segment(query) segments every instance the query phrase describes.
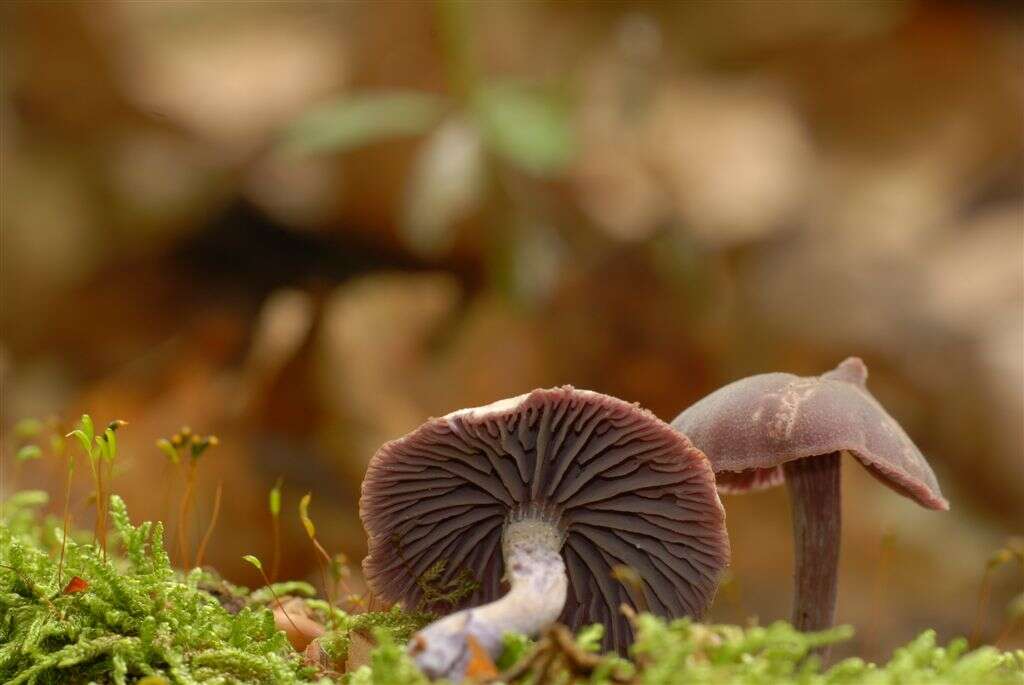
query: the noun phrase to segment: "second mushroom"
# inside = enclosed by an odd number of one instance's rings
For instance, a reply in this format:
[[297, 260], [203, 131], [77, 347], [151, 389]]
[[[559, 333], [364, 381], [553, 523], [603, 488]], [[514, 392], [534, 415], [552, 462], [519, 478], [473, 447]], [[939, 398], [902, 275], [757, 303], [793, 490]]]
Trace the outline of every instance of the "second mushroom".
[[[623, 649], [631, 639], [631, 628], [618, 609], [624, 603], [667, 616], [701, 616], [713, 598], [729, 552], [724, 515], [708, 460], [688, 439], [643, 409], [612, 397], [566, 387], [544, 390], [432, 419], [407, 436], [384, 445], [371, 460], [363, 485], [360, 511], [369, 539], [369, 553], [362, 566], [374, 595], [415, 608], [423, 599], [422, 576], [443, 561], [442, 582], [450, 582], [467, 569], [481, 584], [459, 607], [466, 607], [427, 626], [413, 637], [409, 650], [427, 676], [461, 680], [473, 651], [481, 647], [496, 659], [506, 632], [535, 634], [559, 618], [573, 628], [596, 621], [606, 625], [605, 646]], [[611, 575], [616, 566], [630, 566], [643, 581], [635, 586], [616, 582]], [[502, 580], [511, 586], [502, 596]]]
[[867, 370], [860, 358], [850, 358], [820, 377], [800, 377], [784, 373], [770, 373], [745, 378], [717, 390], [681, 413], [671, 424], [708, 455], [715, 471], [721, 493], [740, 493], [788, 484], [793, 523], [795, 560], [795, 592], [792, 621], [799, 630], [824, 630], [833, 624], [836, 599], [840, 533], [840, 454], [848, 451], [879, 481], [924, 507], [939, 510], [949, 509], [930, 466], [909, 437], [866, 388]]

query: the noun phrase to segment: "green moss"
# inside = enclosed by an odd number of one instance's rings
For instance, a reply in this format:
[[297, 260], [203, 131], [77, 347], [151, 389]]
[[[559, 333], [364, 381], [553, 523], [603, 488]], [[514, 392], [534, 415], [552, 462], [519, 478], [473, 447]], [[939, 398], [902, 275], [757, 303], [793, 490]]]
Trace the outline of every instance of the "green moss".
[[431, 608], [450, 609], [456, 607], [462, 599], [472, 594], [480, 585], [467, 568], [462, 568], [454, 578], [446, 582], [441, 579], [446, 568], [448, 560], [442, 558], [430, 566], [417, 580], [422, 596], [417, 609], [421, 611]]
[[419, 612], [407, 612], [395, 607], [387, 611], [345, 615], [339, 620], [337, 629], [327, 634], [321, 640], [321, 645], [331, 661], [337, 664], [344, 664], [347, 658], [352, 633], [359, 632], [377, 640], [382, 633], [392, 643], [405, 643], [414, 632], [428, 623], [436, 617], [431, 614]]
[[[131, 524], [124, 503], [115, 495], [109, 504], [117, 551], [104, 561], [98, 549], [79, 538], [69, 540], [63, 577], [58, 584], [56, 559], [60, 541], [59, 522], [38, 516], [38, 507], [46, 502], [45, 493], [23, 492], [3, 503], [0, 529], [0, 683], [43, 685], [47, 683], [260, 683], [284, 684], [318, 682], [317, 674], [289, 646], [267, 607], [274, 597], [266, 588], [252, 592], [227, 583], [209, 571], [175, 572], [163, 545], [163, 526], [159, 523]], [[539, 668], [547, 668], [546, 683], [589, 683], [605, 685], [626, 681], [639, 685], [686, 684], [701, 685], [1024, 685], [1024, 651], [1005, 654], [989, 646], [969, 652], [962, 638], [940, 647], [932, 630], [895, 652], [889, 663], [874, 665], [853, 657], [822, 671], [812, 649], [850, 638], [848, 626], [817, 634], [801, 634], [784, 622], [747, 628], [663, 620], [643, 613], [635, 618], [637, 637], [628, 660], [614, 655], [597, 656], [602, 626], [582, 628], [570, 650], [547, 638], [537, 642], [511, 634], [497, 666], [503, 670], [531, 662], [515, 683], [535, 683]], [[306, 604], [323, 623], [337, 626], [320, 643], [334, 664], [344, 664], [354, 631], [371, 636], [377, 645], [368, 664], [340, 678], [351, 685], [422, 685], [427, 682], [405, 653], [404, 643], [431, 615], [398, 610], [350, 615], [312, 597]], [[275, 584], [275, 593], [309, 597], [315, 592], [305, 582]], [[73, 575], [89, 582], [86, 590], [65, 595], [63, 587]]]
[[[96, 547], [69, 540], [63, 578], [57, 581], [57, 562], [43, 541], [46, 536], [28, 512], [41, 501], [21, 495], [5, 503], [3, 524], [0, 528], [0, 556], [6, 561], [0, 572], [0, 681], [12, 683], [101, 682], [124, 683], [152, 674], [179, 683], [308, 682], [311, 674], [275, 627], [271, 613], [257, 604], [230, 615], [211, 594], [199, 589], [202, 573], [183, 575], [174, 571], [164, 548], [162, 523], [132, 526], [122, 499], [111, 497], [110, 512], [121, 550], [104, 561]], [[89, 583], [84, 591], [64, 595], [61, 586], [75, 575]]]

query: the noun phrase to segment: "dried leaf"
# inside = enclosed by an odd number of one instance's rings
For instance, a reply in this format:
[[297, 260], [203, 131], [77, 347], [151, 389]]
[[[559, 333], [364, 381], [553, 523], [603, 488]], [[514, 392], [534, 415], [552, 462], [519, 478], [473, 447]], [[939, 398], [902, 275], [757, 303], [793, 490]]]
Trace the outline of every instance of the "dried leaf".
[[60, 594], [69, 595], [85, 591], [89, 586], [89, 582], [78, 576], [73, 576]]
[[470, 659], [466, 668], [466, 677], [472, 679], [492, 678], [500, 674], [496, 666], [488, 653], [474, 636], [467, 635], [467, 643], [470, 653]]

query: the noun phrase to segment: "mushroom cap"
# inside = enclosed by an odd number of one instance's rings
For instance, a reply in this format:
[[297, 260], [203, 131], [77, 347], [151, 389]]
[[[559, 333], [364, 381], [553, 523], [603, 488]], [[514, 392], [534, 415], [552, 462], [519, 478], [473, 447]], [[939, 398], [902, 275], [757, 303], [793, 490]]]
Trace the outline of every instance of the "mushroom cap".
[[927, 508], [945, 510], [949, 507], [941, 492], [933, 471], [911, 439], [866, 388], [867, 368], [859, 358], [849, 357], [835, 369], [817, 377], [801, 377], [786, 373], [772, 373], [743, 378], [708, 395], [678, 415], [671, 425], [688, 436], [711, 459], [721, 493], [740, 493], [776, 486], [784, 482], [783, 462], [840, 451], [850, 452], [880, 482]]
[[[548, 389], [431, 419], [407, 436], [383, 445], [371, 460], [361, 489], [360, 512], [369, 540], [369, 553], [362, 565], [370, 589], [384, 600], [416, 608], [424, 598], [421, 578], [442, 559], [446, 564], [436, 581], [444, 585], [468, 570], [481, 586], [447, 611], [499, 599], [504, 569], [500, 542], [505, 522], [531, 515], [547, 519], [564, 535], [562, 552], [569, 581], [569, 592], [561, 620], [574, 628], [595, 621], [606, 625], [605, 647], [625, 648], [633, 634], [619, 607], [624, 603], [667, 616], [702, 616], [712, 599], [730, 555], [724, 515], [708, 460], [688, 439], [644, 409], [607, 395], [566, 387]], [[637, 570], [643, 587], [626, 587], [612, 578], [613, 568], [622, 564]]]

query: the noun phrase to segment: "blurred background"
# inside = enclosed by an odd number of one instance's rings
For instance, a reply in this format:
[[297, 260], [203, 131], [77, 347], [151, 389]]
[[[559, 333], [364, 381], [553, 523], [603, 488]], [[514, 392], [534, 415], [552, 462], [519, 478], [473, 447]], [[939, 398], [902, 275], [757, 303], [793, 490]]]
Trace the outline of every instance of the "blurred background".
[[[1011, 2], [786, 1], [684, 2], [164, 2], [4, 3], [2, 87], [2, 341], [4, 487], [46, 487], [58, 512], [64, 463], [44, 449], [41, 459], [16, 464], [15, 421], [33, 415], [68, 430], [84, 410], [98, 422], [126, 419], [113, 489], [124, 496], [135, 518], [174, 518], [183, 480], [153, 443], [184, 425], [222, 441], [199, 462], [193, 541], [206, 526], [218, 482], [225, 496], [206, 560], [235, 582], [261, 584], [240, 554], [272, 555], [267, 490], [283, 478], [281, 577], [317, 578], [315, 558], [295, 510], [302, 493], [313, 492], [311, 512], [324, 545], [358, 562], [366, 548], [356, 508], [362, 473], [375, 449], [434, 415], [565, 382], [639, 402], [667, 420], [711, 390], [744, 375], [775, 370], [816, 375], [850, 355], [862, 355], [871, 370], [869, 386], [927, 454], [953, 507], [947, 514], [925, 511], [875, 482], [850, 459], [844, 466], [844, 537], [838, 619], [860, 629], [851, 650], [878, 658], [929, 625], [944, 639], [971, 632], [987, 560], [1011, 535], [1024, 533], [1024, 269], [1021, 16]], [[711, 613], [715, 621], [773, 620], [790, 614], [791, 548], [787, 496], [781, 490], [725, 499], [733, 545], [733, 570]], [[1024, 570], [1007, 564], [990, 573], [992, 598], [981, 614], [981, 637], [993, 641], [1006, 625], [1004, 607], [1024, 586]], [[72, 501], [76, 525], [92, 526], [87, 469], [80, 467]], [[1003, 637], [1002, 647], [1024, 647], [1021, 631]]]

